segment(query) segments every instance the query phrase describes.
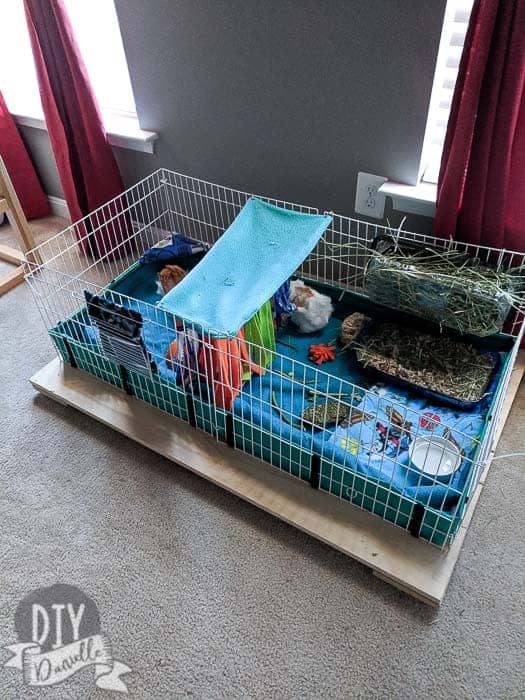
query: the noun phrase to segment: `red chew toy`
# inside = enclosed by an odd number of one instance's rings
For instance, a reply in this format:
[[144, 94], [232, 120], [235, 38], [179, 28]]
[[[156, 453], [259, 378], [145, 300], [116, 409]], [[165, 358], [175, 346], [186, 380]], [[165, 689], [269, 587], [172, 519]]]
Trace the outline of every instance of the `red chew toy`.
[[335, 354], [336, 346], [329, 346], [325, 344], [318, 344], [316, 345], [311, 345], [309, 348], [309, 360], [313, 362], [318, 365], [320, 365], [327, 361], [331, 361], [335, 360]]

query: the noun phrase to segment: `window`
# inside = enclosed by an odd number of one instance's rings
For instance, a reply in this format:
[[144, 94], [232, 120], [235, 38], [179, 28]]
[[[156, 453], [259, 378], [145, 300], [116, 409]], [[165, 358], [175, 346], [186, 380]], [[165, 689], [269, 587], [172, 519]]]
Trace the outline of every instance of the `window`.
[[448, 0], [446, 7], [442, 32], [439, 48], [424, 141], [421, 164], [422, 180], [429, 183], [437, 183], [443, 147], [450, 110], [466, 33], [474, 0]]
[[[87, 71], [107, 129], [111, 131], [116, 121], [136, 117], [136, 109], [118, 22], [113, 0], [64, 0]], [[13, 114], [43, 119], [42, 109], [22, 0], [2, 0], [2, 32], [0, 40], [0, 87], [9, 109]]]

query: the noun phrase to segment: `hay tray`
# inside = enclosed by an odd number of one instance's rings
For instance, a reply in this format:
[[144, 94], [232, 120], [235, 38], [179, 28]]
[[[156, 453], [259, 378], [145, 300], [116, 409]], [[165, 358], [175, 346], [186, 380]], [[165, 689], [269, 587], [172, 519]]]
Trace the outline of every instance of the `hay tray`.
[[[482, 354], [489, 355], [495, 364], [487, 381], [484, 393], [479, 400], [471, 401], [463, 401], [455, 397], [428, 388], [371, 366], [366, 366], [358, 360], [356, 348], [369, 335], [374, 333], [385, 323], [385, 319], [379, 318], [372, 318], [364, 324], [362, 329], [354, 341], [352, 350], [362, 370], [376, 379], [384, 382], [393, 383], [402, 388], [434, 401], [439, 402], [460, 410], [474, 410], [480, 407], [486, 395], [492, 393], [497, 388], [501, 366], [501, 358], [495, 350], [501, 347], [501, 338], [496, 343], [489, 340], [477, 339], [469, 343]], [[439, 337], [437, 333], [428, 332], [428, 324], [417, 324], [411, 324], [411, 330], [416, 330], [429, 335]], [[466, 344], [464, 340], [458, 341], [457, 334], [444, 331], [441, 335], [452, 338], [457, 342], [462, 342]], [[405, 324], [395, 321], [400, 328], [404, 328]]]

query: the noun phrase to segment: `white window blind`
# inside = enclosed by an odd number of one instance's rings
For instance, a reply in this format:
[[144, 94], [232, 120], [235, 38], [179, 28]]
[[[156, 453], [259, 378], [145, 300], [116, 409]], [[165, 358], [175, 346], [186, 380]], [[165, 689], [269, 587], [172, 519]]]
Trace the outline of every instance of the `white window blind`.
[[446, 7], [442, 32], [438, 53], [427, 122], [422, 157], [422, 180], [426, 182], [437, 183], [444, 141], [450, 112], [451, 104], [455, 86], [466, 33], [474, 0], [448, 0]]
[[[136, 109], [118, 21], [113, 0], [65, 0], [65, 5], [95, 94], [107, 128], [118, 117], [136, 117]], [[0, 89], [12, 114], [38, 118], [43, 117], [36, 75], [22, 0], [1, 0], [2, 30], [0, 41]]]

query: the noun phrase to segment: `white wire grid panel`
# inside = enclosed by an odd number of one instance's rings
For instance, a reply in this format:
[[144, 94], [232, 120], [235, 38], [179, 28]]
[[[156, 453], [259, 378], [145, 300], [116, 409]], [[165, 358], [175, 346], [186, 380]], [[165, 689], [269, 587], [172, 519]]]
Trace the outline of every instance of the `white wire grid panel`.
[[[345, 420], [353, 425], [379, 419], [379, 415], [363, 415], [356, 407], [370, 390], [276, 351], [266, 376], [270, 384], [270, 397], [250, 390], [251, 382], [245, 382], [233, 414], [217, 406], [216, 393], [229, 390], [214, 373], [214, 358], [220, 351], [196, 324], [181, 323], [178, 338], [198, 338], [201, 362], [180, 358], [182, 383], [176, 384], [170, 373], [130, 372], [125, 373], [105, 355], [99, 342], [86, 343], [84, 334], [94, 331], [85, 312], [84, 290], [141, 313], [149, 334], [174, 335], [174, 319], [150, 303], [123, 294], [112, 288], [145, 251], [175, 231], [211, 246], [229, 226], [251, 195], [161, 168], [96, 211], [46, 241], [27, 255], [27, 277], [45, 324], [63, 358], [71, 360], [81, 368], [133, 393], [139, 398], [237, 447], [364, 509], [369, 510], [443, 548], [449, 543], [460, 525], [467, 500], [478, 481], [492, 446], [494, 431], [523, 333], [523, 313], [515, 312], [511, 320], [509, 337], [515, 338], [477, 446], [470, 456], [463, 455], [467, 477], [461, 489], [423, 474], [405, 463], [401, 441], [397, 454], [374, 459], [374, 470], [352, 468], [352, 461], [337, 459], [331, 446], [319, 443], [315, 426], [304, 422], [299, 411], [276, 412], [274, 397], [282, 397], [285, 383], [291, 406], [305, 406], [312, 391], [327, 399], [340, 393]], [[442, 240], [429, 236], [386, 228], [334, 214], [332, 224], [296, 274], [364, 297], [363, 279], [372, 241], [378, 234], [395, 234], [400, 240], [460, 250], [505, 269], [525, 264], [524, 254]], [[389, 397], [388, 408], [396, 418], [398, 437], [409, 431], [412, 441], [421, 434], [425, 415]], [[389, 477], [394, 467], [403, 469], [406, 484], [441, 485], [439, 503], [431, 496], [410, 495]], [[259, 199], [299, 212], [317, 213], [317, 209], [266, 197]], [[148, 349], [157, 367], [165, 361], [165, 350]], [[100, 257], [94, 258], [84, 252], [96, 235]], [[450, 433], [465, 441], [472, 437], [450, 427]], [[232, 372], [236, 357], [228, 354], [223, 358]], [[263, 350], [246, 341], [252, 357]], [[75, 331], [68, 337], [63, 328]]]

